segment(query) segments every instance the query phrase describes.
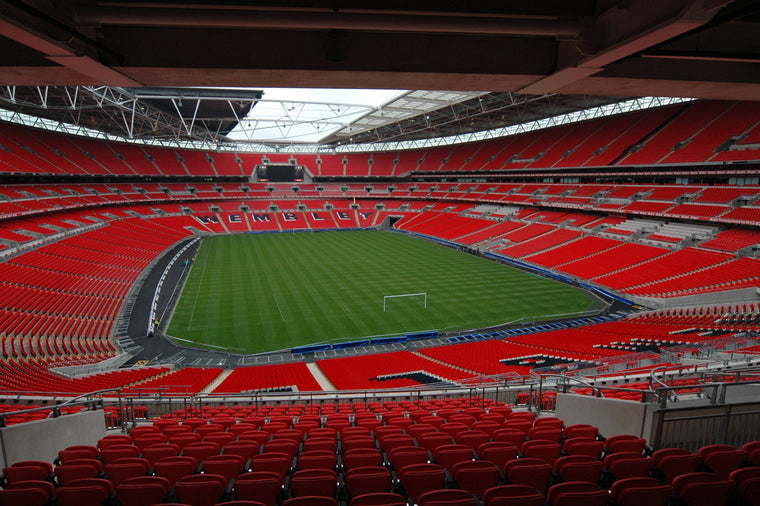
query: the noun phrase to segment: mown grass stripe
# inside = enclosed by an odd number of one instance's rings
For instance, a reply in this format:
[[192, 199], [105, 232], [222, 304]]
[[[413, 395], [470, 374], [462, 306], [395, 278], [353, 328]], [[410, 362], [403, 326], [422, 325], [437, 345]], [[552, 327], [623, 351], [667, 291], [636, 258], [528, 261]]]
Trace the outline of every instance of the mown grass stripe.
[[[527, 316], [536, 316], [581, 311], [591, 306], [591, 299], [575, 288], [436, 244], [401, 234], [375, 231], [251, 234], [211, 237], [204, 240], [169, 328], [170, 335], [216, 345], [243, 349], [252, 352], [286, 348], [312, 343], [444, 328], [472, 328], [497, 324]], [[383, 313], [383, 295], [428, 292], [428, 309], [423, 309], [421, 297], [393, 300], [387, 313]]]

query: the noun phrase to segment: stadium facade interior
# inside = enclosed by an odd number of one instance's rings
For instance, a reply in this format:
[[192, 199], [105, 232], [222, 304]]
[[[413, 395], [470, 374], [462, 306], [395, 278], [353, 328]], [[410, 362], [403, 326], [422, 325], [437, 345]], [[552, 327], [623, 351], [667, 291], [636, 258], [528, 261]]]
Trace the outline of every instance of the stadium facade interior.
[[[0, 383], [1, 505], [150, 505], [165, 502], [198, 505], [383, 505], [760, 504], [760, 84], [760, 5], [741, 0], [636, 2], [590, 0], [578, 2], [410, 3], [365, 2], [350, 10], [338, 2], [278, 3], [0, 2]], [[167, 326], [199, 242], [213, 235], [383, 229], [430, 241], [580, 288], [600, 302], [588, 313], [460, 331], [442, 330], [334, 340], [254, 354], [171, 339]], [[272, 99], [276, 88], [395, 89], [376, 105], [352, 103], [352, 99]], [[281, 115], [267, 120], [256, 113], [274, 107]]]

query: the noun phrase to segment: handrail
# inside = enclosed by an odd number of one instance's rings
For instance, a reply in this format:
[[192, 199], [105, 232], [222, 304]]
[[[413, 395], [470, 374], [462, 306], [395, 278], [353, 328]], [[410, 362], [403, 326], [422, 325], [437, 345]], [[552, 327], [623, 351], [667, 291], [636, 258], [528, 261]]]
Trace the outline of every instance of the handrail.
[[546, 374], [541, 376], [540, 381], [540, 386], [543, 382], [543, 379], [552, 377], [557, 378], [562, 381], [558, 381], [556, 385], [559, 386], [567, 386], [567, 381], [573, 381], [587, 387], [594, 389], [599, 388], [586, 381], [580, 379], [574, 376], [570, 376], [554, 374]]
[[[667, 366], [660, 366], [651, 370], [649, 376], [649, 390], [651, 391], [660, 392], [664, 390], [666, 391], [668, 396], [672, 394], [672, 400], [677, 403], [678, 397], [676, 393], [669, 390], [669, 386], [661, 380], [656, 377], [655, 373], [659, 370], [663, 370], [663, 377], [665, 377], [667, 373]], [[664, 399], [658, 396], [661, 406], [664, 407], [667, 405], [667, 397]], [[660, 388], [656, 389], [652, 388], [652, 383], [656, 383], [660, 385]]]
[[[61, 416], [61, 408], [78, 404], [86, 405], [93, 402], [93, 396], [107, 392], [116, 392], [118, 400], [119, 412], [123, 413], [123, 406], [121, 394], [121, 388], [109, 388], [82, 394], [67, 400], [61, 404], [49, 407], [42, 407], [32, 408], [2, 413], [0, 413], [0, 427], [6, 427], [6, 417], [21, 414], [43, 411], [50, 411], [46, 418], [57, 418]], [[104, 400], [101, 396], [96, 402], [102, 409]], [[125, 432], [126, 428], [122, 416], [122, 432]], [[83, 398], [89, 399], [82, 401]]]
[[667, 366], [663, 365], [664, 366], [659, 366], [652, 369], [649, 374], [649, 389], [652, 390], [652, 383], [655, 382], [659, 383], [661, 386], [665, 387], [670, 386], [665, 383], [657, 378], [655, 375], [655, 371], [663, 370], [663, 376], [667, 375]]

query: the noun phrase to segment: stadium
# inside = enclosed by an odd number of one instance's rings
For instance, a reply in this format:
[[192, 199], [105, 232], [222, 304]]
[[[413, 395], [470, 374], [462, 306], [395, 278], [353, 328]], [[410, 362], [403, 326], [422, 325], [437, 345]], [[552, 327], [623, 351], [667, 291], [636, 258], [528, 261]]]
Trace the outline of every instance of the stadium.
[[760, 505], [760, 127], [760, 4], [749, 0], [636, 2], [590, 0], [578, 2], [410, 3], [276, 2], [2, 2], [0, 13], [0, 383], [1, 505], [151, 506], [157, 504], [264, 506], [729, 505]]

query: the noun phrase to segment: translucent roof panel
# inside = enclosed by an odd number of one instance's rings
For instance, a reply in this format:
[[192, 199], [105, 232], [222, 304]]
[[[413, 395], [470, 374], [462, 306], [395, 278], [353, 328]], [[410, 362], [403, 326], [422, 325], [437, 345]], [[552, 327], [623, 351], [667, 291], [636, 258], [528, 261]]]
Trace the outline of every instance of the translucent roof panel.
[[353, 135], [456, 104], [484, 94], [480, 92], [409, 90], [308, 89], [278, 88], [263, 88], [262, 98], [226, 137], [234, 140], [270, 143], [319, 143], [329, 139], [349, 139]]
[[274, 88], [263, 88], [262, 98], [227, 136], [232, 139], [257, 142], [308, 143], [318, 143], [328, 136], [348, 127], [354, 122], [393, 101], [400, 96], [407, 94], [408, 90], [311, 89]]

